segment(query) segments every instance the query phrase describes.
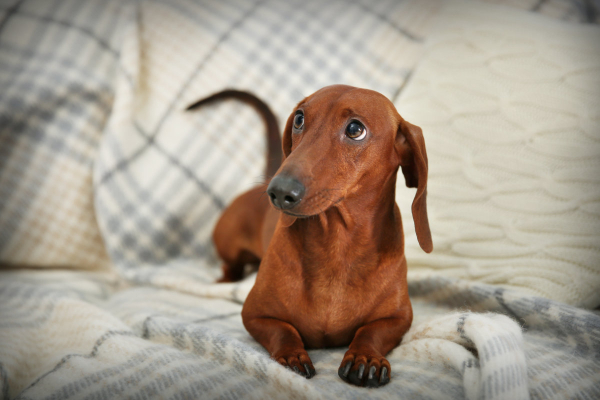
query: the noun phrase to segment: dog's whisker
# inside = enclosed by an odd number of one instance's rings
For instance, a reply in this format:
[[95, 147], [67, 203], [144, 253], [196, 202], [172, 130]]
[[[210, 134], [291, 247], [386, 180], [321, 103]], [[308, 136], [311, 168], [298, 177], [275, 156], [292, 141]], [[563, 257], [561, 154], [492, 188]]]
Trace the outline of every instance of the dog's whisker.
[[270, 175], [260, 175], [255, 177], [256, 180], [253, 181], [255, 185], [264, 185], [268, 183], [272, 178], [274, 176]]
[[259, 191], [261, 192], [256, 192], [251, 194], [250, 196], [254, 197], [258, 196], [260, 199], [264, 194], [268, 193], [265, 191]]

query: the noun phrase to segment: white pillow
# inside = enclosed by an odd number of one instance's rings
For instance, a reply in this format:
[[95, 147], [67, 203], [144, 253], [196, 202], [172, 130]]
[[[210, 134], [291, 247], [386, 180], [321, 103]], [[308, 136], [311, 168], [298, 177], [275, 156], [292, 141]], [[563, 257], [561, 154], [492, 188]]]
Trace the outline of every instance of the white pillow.
[[396, 105], [403, 118], [423, 128], [429, 159], [428, 205], [434, 245], [433, 254], [425, 254], [418, 247], [410, 214], [411, 194], [398, 182], [398, 200], [403, 212], [410, 278], [432, 274], [464, 278], [514, 288], [578, 306], [593, 307], [600, 305], [600, 114], [600, 29], [594, 26], [573, 25], [499, 6], [466, 2], [447, 3], [436, 19], [436, 28], [426, 44], [426, 54]]

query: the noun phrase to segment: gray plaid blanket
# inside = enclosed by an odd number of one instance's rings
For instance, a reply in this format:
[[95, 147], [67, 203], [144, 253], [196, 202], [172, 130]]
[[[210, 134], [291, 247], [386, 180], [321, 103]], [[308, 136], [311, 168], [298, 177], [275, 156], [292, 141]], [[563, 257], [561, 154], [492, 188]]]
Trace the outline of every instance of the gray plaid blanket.
[[[600, 117], [593, 101], [600, 93], [595, 75], [600, 65], [597, 2], [528, 0], [506, 6], [426, 0], [384, 1], [152, 1], [2, 0], [0, 4], [0, 399], [309, 398], [411, 398], [526, 399], [600, 398], [600, 314], [592, 309], [600, 305], [600, 198], [597, 176], [600, 136]], [[318, 375], [309, 381], [279, 366], [244, 330], [239, 312], [255, 276], [235, 284], [213, 284], [221, 272], [209, 237], [220, 212], [236, 195], [264, 179], [265, 143], [261, 121], [249, 107], [228, 101], [190, 113], [182, 111], [192, 101], [227, 87], [252, 91], [269, 103], [282, 122], [299, 99], [332, 82], [375, 89], [392, 99], [406, 118], [424, 127], [432, 168], [429, 208], [436, 250], [429, 256], [419, 252], [406, 204], [413, 196], [406, 188], [398, 188], [398, 199], [405, 221], [410, 292], [416, 319], [399, 347], [387, 356], [393, 368], [390, 384], [378, 389], [352, 388], [336, 376], [345, 348], [309, 350]], [[459, 162], [448, 155], [464, 137], [488, 164], [463, 154]], [[527, 164], [527, 173], [510, 174], [505, 155], [520, 154], [509, 166]], [[511, 133], [504, 142], [491, 141], [501, 130]], [[539, 191], [523, 189], [534, 179]], [[516, 148], [503, 147], [512, 138]]]
[[307, 380], [280, 366], [246, 333], [241, 321], [239, 303], [215, 298], [203, 298], [175, 291], [152, 287], [120, 288], [114, 280], [96, 275], [52, 271], [35, 275], [21, 272], [5, 273], [0, 289], [2, 317], [0, 325], [2, 358], [2, 391], [4, 398], [34, 399], [43, 398], [53, 399], [174, 398], [487, 398], [597, 398], [599, 393], [600, 315], [553, 301], [491, 286], [441, 278], [430, 278], [411, 282], [409, 287], [416, 318], [403, 343], [388, 356], [393, 369], [391, 383], [377, 390], [351, 387], [336, 376], [344, 348], [308, 351], [317, 371], [317, 377]]

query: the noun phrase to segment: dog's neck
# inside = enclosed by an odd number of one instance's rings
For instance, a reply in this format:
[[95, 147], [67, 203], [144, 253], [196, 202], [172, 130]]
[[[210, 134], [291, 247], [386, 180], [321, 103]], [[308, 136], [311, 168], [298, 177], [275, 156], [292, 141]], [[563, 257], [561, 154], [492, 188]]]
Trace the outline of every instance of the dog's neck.
[[365, 195], [348, 197], [314, 217], [299, 219], [289, 228], [290, 239], [297, 243], [303, 270], [309, 274], [325, 269], [331, 272], [361, 269], [361, 274], [378, 267], [382, 258], [394, 254], [401, 256], [403, 249], [402, 225], [399, 214], [396, 210], [395, 196], [396, 172], [374, 190]]

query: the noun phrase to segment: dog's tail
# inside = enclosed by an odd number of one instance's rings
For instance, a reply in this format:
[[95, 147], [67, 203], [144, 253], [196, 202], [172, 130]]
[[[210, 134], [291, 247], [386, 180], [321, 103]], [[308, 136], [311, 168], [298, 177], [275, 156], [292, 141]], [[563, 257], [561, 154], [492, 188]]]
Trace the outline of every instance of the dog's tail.
[[216, 101], [226, 99], [237, 99], [252, 106], [261, 116], [266, 126], [267, 142], [267, 161], [266, 172], [267, 180], [271, 178], [275, 174], [282, 162], [282, 144], [280, 134], [278, 121], [273, 113], [266, 103], [251, 93], [232, 89], [227, 89], [200, 100], [187, 107], [186, 111], [194, 110], [206, 104]]

